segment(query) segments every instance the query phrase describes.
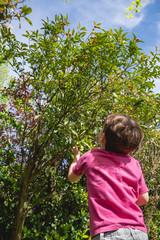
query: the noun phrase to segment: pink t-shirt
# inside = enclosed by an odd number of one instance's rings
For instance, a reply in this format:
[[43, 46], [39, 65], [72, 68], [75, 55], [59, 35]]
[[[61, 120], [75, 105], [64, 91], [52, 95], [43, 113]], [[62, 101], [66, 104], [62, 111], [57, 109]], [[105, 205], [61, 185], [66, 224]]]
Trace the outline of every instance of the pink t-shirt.
[[143, 219], [143, 214], [140, 208], [136, 204], [139, 195], [149, 191], [145, 183], [141, 168], [138, 161], [132, 157], [128, 155], [124, 155], [106, 151], [101, 149], [93, 149], [81, 156], [77, 164], [72, 169], [73, 173], [77, 175], [82, 175], [85, 173], [87, 178], [88, 200], [89, 209], [90, 215], [90, 228], [92, 237], [102, 232], [112, 231], [121, 228], [129, 228], [138, 229], [148, 233]]

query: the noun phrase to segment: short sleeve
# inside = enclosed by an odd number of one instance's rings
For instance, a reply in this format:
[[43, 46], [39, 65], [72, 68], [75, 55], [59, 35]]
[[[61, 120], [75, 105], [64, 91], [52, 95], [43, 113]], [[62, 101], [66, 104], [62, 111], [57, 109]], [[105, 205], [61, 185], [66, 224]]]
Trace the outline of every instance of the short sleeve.
[[139, 195], [143, 194], [149, 191], [148, 187], [146, 185], [143, 174], [142, 172], [141, 177], [139, 183]]
[[88, 154], [86, 153], [82, 155], [75, 166], [72, 168], [73, 173], [76, 175], [80, 176], [84, 174], [85, 173], [86, 163], [87, 158]]

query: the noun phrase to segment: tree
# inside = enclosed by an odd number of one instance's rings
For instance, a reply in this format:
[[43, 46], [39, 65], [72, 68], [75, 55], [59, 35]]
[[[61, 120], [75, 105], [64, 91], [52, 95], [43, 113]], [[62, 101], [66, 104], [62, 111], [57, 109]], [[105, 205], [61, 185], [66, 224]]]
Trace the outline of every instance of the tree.
[[[116, 30], [105, 30], [100, 28], [100, 24], [95, 23], [92, 32], [86, 38], [86, 29], [80, 26], [76, 29], [70, 30], [67, 16], [55, 16], [55, 21], [43, 21], [42, 34], [37, 31], [28, 32], [24, 35], [28, 38], [28, 44], [17, 41], [14, 35], [9, 32], [1, 43], [2, 62], [7, 61], [19, 77], [13, 79], [8, 87], [2, 90], [3, 95], [10, 98], [7, 106], [1, 106], [1, 123], [0, 152], [2, 172], [8, 172], [10, 177], [10, 183], [15, 182], [15, 205], [16, 211], [10, 239], [15, 240], [21, 239], [26, 218], [32, 206], [39, 201], [38, 195], [44, 195], [44, 189], [51, 188], [50, 192], [46, 191], [45, 198], [50, 197], [56, 190], [56, 177], [50, 176], [57, 173], [61, 167], [65, 167], [72, 157], [72, 146], [76, 143], [80, 144], [82, 152], [97, 144], [95, 140], [101, 126], [101, 122], [109, 112], [123, 112], [133, 116], [145, 128], [152, 120], [152, 129], [156, 130], [158, 118], [157, 111], [159, 104], [154, 96], [150, 98], [153, 85], [153, 79], [159, 75], [160, 68], [157, 63], [159, 59], [158, 51], [149, 56], [142, 51], [139, 46], [142, 42], [133, 33], [133, 39], [129, 39], [122, 29]], [[153, 107], [148, 111], [149, 103]]]
[[26, 2], [26, 0], [1, 0], [0, 3], [0, 23], [1, 27], [7, 23], [10, 23], [13, 19], [17, 19], [19, 21], [19, 25], [21, 28], [21, 18], [25, 18], [29, 23], [30, 24], [32, 25], [32, 23], [26, 16], [32, 12], [32, 9], [26, 5], [23, 5], [24, 2]]

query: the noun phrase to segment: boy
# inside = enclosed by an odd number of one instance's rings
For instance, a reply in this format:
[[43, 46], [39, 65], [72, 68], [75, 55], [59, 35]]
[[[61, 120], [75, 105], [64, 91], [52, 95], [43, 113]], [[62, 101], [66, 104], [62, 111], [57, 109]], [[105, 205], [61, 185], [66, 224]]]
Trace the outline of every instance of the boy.
[[104, 240], [117, 239], [122, 240], [124, 239], [129, 240], [133, 239], [136, 240], [141, 239], [146, 240], [148, 239], [146, 227], [143, 220], [143, 215], [139, 206], [146, 204], [149, 200], [148, 189], [143, 178], [143, 174], [138, 161], [129, 155], [128, 154], [137, 148], [142, 140], [143, 134], [141, 129], [137, 122], [130, 117], [124, 114], [111, 114], [106, 119], [102, 130], [99, 135], [99, 141], [101, 149], [93, 149], [84, 154], [80, 158], [80, 153], [77, 147], [73, 147], [74, 155], [74, 159], [69, 169], [68, 178], [70, 182], [78, 181], [85, 172], [87, 179], [88, 201], [90, 216], [90, 227], [92, 240]]

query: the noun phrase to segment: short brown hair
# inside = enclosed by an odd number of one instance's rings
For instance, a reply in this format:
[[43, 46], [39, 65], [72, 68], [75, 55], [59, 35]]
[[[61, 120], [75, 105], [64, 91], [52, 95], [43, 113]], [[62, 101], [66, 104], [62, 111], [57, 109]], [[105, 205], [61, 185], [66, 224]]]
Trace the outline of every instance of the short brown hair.
[[126, 154], [133, 151], [134, 150], [138, 147], [143, 137], [143, 134], [141, 129], [137, 122], [131, 118], [131, 117], [124, 114], [109, 114], [106, 119], [103, 127], [103, 131], [105, 134], [106, 139], [105, 150], [110, 151], [118, 153]]

